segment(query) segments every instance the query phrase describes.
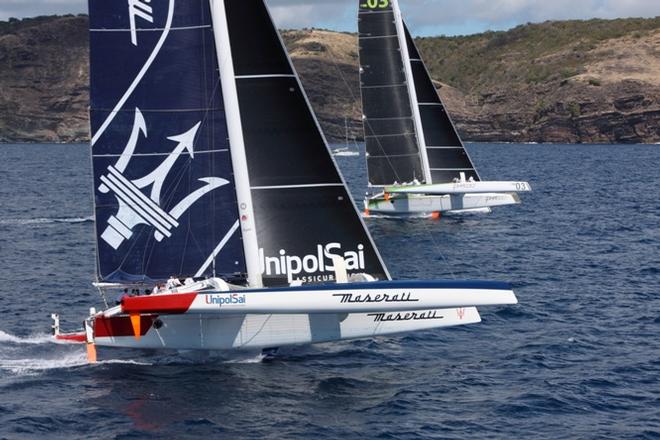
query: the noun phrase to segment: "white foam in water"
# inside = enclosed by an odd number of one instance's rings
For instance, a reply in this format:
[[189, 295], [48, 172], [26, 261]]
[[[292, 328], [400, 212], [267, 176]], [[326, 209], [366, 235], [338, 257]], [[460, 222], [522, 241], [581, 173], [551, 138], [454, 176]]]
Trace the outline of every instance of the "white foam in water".
[[131, 360], [110, 359], [112, 360], [99, 361], [92, 365], [107, 365], [120, 364], [131, 365], [146, 366], [150, 366], [155, 365], [151, 363], [132, 360]]
[[37, 358], [19, 359], [0, 359], [0, 370], [7, 370], [15, 374], [21, 375], [30, 374], [55, 369], [64, 369], [88, 365], [86, 354], [81, 349], [81, 351], [60, 356], [56, 359]]
[[242, 358], [236, 358], [227, 360], [222, 363], [229, 364], [255, 364], [262, 363], [263, 361], [267, 356], [264, 355], [260, 353], [258, 355], [250, 357]]
[[[19, 375], [27, 375], [54, 369], [64, 369], [84, 366], [113, 365], [120, 364], [144, 366], [150, 366], [155, 364], [143, 361], [120, 359], [114, 359], [100, 360], [94, 364], [88, 363], [84, 346], [80, 345], [75, 352], [70, 352], [62, 356], [61, 353], [44, 353], [45, 357], [34, 357], [36, 353], [30, 353], [31, 358], [6, 359], [2, 351], [2, 345], [21, 346], [31, 346], [47, 344], [60, 345], [71, 345], [69, 342], [56, 342], [50, 334], [37, 334], [26, 337], [19, 337], [0, 330], [0, 369]], [[215, 360], [228, 364], [254, 364], [261, 363], [265, 357], [263, 354], [241, 356], [228, 359], [218, 359], [216, 355], [200, 352], [191, 352], [181, 351], [174, 358], [170, 358], [164, 363], [177, 362], [188, 360], [192, 363], [202, 363]], [[54, 355], [58, 358], [49, 358]]]
[[[84, 345], [80, 345], [73, 350], [62, 354], [63, 348], [59, 349], [54, 346], [55, 352], [43, 349], [43, 358], [31, 348], [27, 358], [7, 359], [7, 353], [2, 353], [2, 345], [9, 349], [10, 355], [15, 355], [15, 347], [8, 346], [26, 346], [24, 350], [28, 350], [27, 346], [31, 346], [47, 344], [62, 345], [53, 339], [51, 335], [39, 334], [23, 338], [15, 336], [0, 330], [0, 370], [8, 371], [17, 375], [29, 375], [49, 370], [74, 368], [75, 367], [118, 364], [141, 365], [148, 366], [153, 364], [132, 360], [110, 359], [102, 361], [89, 365]], [[23, 357], [27, 353], [23, 352]], [[63, 345], [71, 345], [67, 343]]]
[[5, 225], [27, 225], [42, 224], [65, 223], [82, 223], [89, 222], [93, 221], [93, 217], [74, 217], [72, 218], [39, 218], [17, 219], [0, 219], [0, 224]]
[[29, 345], [41, 344], [54, 343], [53, 336], [46, 334], [37, 334], [27, 337], [23, 338], [12, 335], [7, 333], [0, 330], [0, 343], [7, 342], [15, 344], [31, 344]]

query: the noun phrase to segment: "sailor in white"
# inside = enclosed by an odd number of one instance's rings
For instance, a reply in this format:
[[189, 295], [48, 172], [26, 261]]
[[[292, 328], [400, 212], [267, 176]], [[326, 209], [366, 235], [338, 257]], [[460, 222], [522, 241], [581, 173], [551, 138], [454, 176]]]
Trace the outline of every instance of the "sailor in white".
[[182, 284], [179, 279], [178, 279], [173, 276], [171, 277], [170, 277], [166, 283], [166, 288], [170, 290], [175, 288], [178, 287], [182, 286]]

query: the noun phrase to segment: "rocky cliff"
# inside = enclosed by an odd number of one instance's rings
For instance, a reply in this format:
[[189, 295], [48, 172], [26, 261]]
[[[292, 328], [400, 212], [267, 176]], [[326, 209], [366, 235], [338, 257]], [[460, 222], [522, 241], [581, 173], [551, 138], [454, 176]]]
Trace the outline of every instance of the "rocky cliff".
[[[660, 19], [631, 19], [627, 20], [595, 20], [583, 22], [552, 22], [522, 26], [506, 32], [490, 32], [473, 36], [424, 38], [417, 41], [446, 104], [465, 140], [526, 142], [609, 143], [660, 142]], [[87, 17], [48, 17], [0, 22], [0, 142], [78, 142], [88, 140], [87, 108], [89, 79]], [[357, 41], [356, 35], [318, 30], [284, 31], [284, 39], [326, 133], [330, 138], [343, 139], [347, 120], [351, 137], [361, 137]]]
[[0, 142], [75, 142], [88, 140], [88, 107], [89, 103], [88, 34], [86, 17], [43, 17], [10, 22], [0, 22]]

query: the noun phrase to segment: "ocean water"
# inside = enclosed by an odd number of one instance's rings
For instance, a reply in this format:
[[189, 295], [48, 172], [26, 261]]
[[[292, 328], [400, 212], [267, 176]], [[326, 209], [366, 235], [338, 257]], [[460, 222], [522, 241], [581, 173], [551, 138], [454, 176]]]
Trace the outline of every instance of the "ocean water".
[[[91, 284], [95, 268], [88, 147], [81, 145], [3, 145], [0, 166], [0, 438], [212, 438], [419, 439], [423, 438], [660, 439], [660, 146], [469, 145], [470, 152], [486, 180], [529, 180], [535, 192], [523, 195], [523, 205], [496, 209], [492, 214], [442, 218], [438, 221], [373, 219], [367, 222], [391, 271], [398, 278], [480, 278], [512, 281], [519, 298], [518, 306], [482, 309], [482, 324], [385, 338], [284, 349], [273, 362], [261, 363], [257, 353], [171, 353], [100, 350], [101, 363], [87, 366], [81, 346], [53, 344], [48, 337], [50, 312], [62, 312], [64, 328], [76, 328], [90, 305], [102, 305]], [[337, 157], [357, 199], [361, 199], [365, 189], [364, 157]]]

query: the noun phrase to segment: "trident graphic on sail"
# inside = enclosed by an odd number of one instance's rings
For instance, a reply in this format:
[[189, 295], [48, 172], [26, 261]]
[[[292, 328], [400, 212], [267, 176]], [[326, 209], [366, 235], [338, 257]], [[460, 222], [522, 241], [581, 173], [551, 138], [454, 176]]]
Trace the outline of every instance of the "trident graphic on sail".
[[[166, 138], [177, 144], [175, 148], [155, 170], [139, 179], [129, 180], [123, 175], [133, 156], [141, 134], [147, 139], [146, 122], [140, 110], [136, 108], [132, 133], [124, 150], [115, 165], [108, 166], [108, 173], [99, 177], [102, 183], [98, 189], [103, 193], [112, 192], [118, 201], [119, 207], [117, 214], [110, 217], [106, 228], [100, 237], [116, 251], [125, 240], [129, 240], [133, 235], [133, 229], [138, 225], [149, 225], [155, 228], [154, 238], [159, 242], [172, 236], [172, 230], [179, 226], [178, 219], [196, 202], [206, 194], [229, 183], [226, 179], [215, 177], [209, 177], [197, 179], [207, 184], [189, 194], [168, 212], [161, 207], [161, 192], [166, 179], [179, 157], [187, 153], [192, 161], [194, 157], [194, 141], [201, 121], [184, 133]], [[142, 191], [151, 186], [149, 197]]]

